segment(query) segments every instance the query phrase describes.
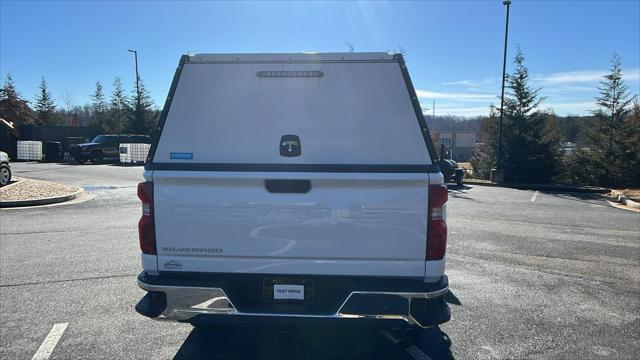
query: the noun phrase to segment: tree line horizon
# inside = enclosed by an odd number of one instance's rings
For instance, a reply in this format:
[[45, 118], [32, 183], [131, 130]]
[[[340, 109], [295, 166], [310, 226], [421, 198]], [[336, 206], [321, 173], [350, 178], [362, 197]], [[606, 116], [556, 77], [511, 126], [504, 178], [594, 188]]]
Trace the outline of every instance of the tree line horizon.
[[[139, 93], [134, 85], [131, 96], [127, 96], [123, 88], [121, 79], [116, 76], [113, 81], [113, 89], [108, 100], [101, 82], [96, 80], [94, 92], [90, 96], [91, 102], [81, 105], [73, 104], [72, 96], [66, 89], [62, 96], [63, 106], [58, 106], [48, 88], [46, 80], [42, 76], [32, 108], [31, 102], [22, 98], [14, 83], [12, 76], [8, 73], [0, 90], [0, 117], [17, 125], [66, 126], [87, 126], [98, 125], [103, 132], [111, 133], [128, 132], [139, 134], [150, 134], [153, 130], [159, 117], [160, 111], [155, 105], [141, 78], [139, 82]], [[72, 124], [74, 116], [78, 123]]]
[[[504, 181], [513, 183], [534, 182], [559, 182], [573, 184], [608, 186], [640, 186], [640, 107], [637, 94], [630, 93], [622, 75], [622, 59], [616, 53], [612, 54], [610, 72], [604, 76], [597, 88], [596, 107], [589, 116], [557, 116], [552, 109], [540, 109], [545, 98], [541, 94], [543, 88], [534, 88], [529, 85], [529, 74], [522, 51], [519, 48], [513, 61], [515, 68], [512, 73], [506, 75], [506, 88], [503, 113], [502, 136]], [[139, 93], [134, 88], [131, 96], [126, 96], [121, 81], [117, 76], [113, 82], [114, 88], [108, 101], [100, 82], [96, 81], [90, 104], [71, 107], [69, 99], [65, 99], [66, 109], [57, 108], [43, 76], [33, 110], [27, 100], [21, 98], [10, 75], [8, 73], [0, 90], [0, 117], [17, 124], [54, 125], [70, 124], [72, 113], [78, 114], [81, 125], [97, 124], [105, 134], [126, 132], [151, 135], [160, 115], [141, 79]], [[475, 123], [474, 130], [479, 132], [479, 149], [474, 152], [471, 161], [475, 174], [488, 180], [491, 170], [497, 166], [498, 133], [500, 110], [491, 104], [488, 109], [488, 116], [469, 118], [448, 115], [433, 117], [425, 115], [431, 126], [440, 121], [461, 124], [465, 122]], [[570, 155], [561, 154], [561, 142], [573, 142], [578, 145]]]

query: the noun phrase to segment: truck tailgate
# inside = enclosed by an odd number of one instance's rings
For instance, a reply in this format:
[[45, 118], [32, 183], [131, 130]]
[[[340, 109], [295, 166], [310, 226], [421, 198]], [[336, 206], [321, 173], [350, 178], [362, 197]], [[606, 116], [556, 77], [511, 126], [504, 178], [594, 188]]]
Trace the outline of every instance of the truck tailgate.
[[[159, 271], [212, 272], [225, 272], [389, 276], [424, 276], [425, 267], [428, 173], [312, 173], [181, 171], [157, 171], [153, 172], [158, 261]], [[283, 186], [267, 189], [266, 180]], [[304, 187], [310, 184], [308, 191]]]

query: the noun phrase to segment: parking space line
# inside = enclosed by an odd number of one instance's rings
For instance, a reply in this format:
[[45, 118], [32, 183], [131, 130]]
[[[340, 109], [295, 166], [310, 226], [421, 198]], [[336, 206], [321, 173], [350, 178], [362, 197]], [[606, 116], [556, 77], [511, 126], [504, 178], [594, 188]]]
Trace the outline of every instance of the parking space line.
[[32, 360], [45, 360], [49, 358], [54, 349], [62, 335], [67, 327], [68, 323], [55, 323], [52, 328], [43, 342], [37, 351], [32, 358]]
[[539, 191], [535, 191], [531, 199], [532, 202], [534, 202], [539, 194]]

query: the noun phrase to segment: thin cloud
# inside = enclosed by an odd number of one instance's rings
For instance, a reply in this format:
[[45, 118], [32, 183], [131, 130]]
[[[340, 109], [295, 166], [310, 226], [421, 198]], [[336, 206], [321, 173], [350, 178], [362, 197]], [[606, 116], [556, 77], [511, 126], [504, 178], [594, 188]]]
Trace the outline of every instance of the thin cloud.
[[600, 81], [607, 72], [606, 70], [601, 70], [597, 71], [581, 71], [563, 72], [546, 75], [538, 75], [533, 77], [533, 80], [545, 84], [553, 84], [576, 83], [590, 83]]
[[447, 99], [452, 99], [464, 101], [480, 101], [493, 100], [497, 97], [494, 95], [468, 92], [470, 93], [460, 93], [438, 92], [427, 90], [416, 90], [416, 93], [419, 98], [424, 98]]
[[[599, 83], [610, 70], [604, 69], [600, 70], [588, 70], [572, 71], [543, 74], [532, 74], [531, 83], [533, 87], [543, 87], [540, 95], [547, 98], [540, 106], [540, 110], [551, 110], [562, 116], [573, 114], [588, 115], [597, 108], [594, 98], [597, 94]], [[499, 104], [499, 92], [492, 88], [498, 85], [495, 79], [487, 77], [479, 79], [468, 79], [444, 82], [440, 85], [450, 86], [451, 92], [434, 90], [417, 90], [417, 94], [425, 106], [423, 110], [427, 116], [431, 114], [431, 99], [436, 99], [436, 115], [485, 116], [489, 113], [489, 107], [490, 103]], [[640, 79], [640, 68], [622, 70], [623, 78], [630, 86], [630, 91], [635, 94], [633, 90]]]
[[576, 85], [562, 85], [560, 86], [548, 86], [544, 87], [542, 91], [546, 94], [569, 94], [567, 95], [578, 93], [596, 93], [598, 88], [594, 86]]
[[549, 103], [545, 103], [541, 105], [541, 109], [550, 109], [557, 113], [566, 114], [581, 114], [585, 115], [591, 113], [589, 112], [597, 108], [595, 101], [591, 101], [587, 102], [585, 101], [583, 102], [571, 102]]
[[[489, 113], [489, 105], [482, 107], [440, 107], [436, 106], [436, 116], [441, 115], [452, 115], [472, 117], [479, 116], [487, 116]], [[430, 111], [426, 111], [422, 110], [424, 115], [430, 115], [433, 113]]]
[[493, 78], [488, 77], [480, 80], [465, 80], [453, 81], [443, 82], [440, 84], [447, 86], [460, 86], [479, 87], [490, 84], [491, 84], [496, 80]]
[[[551, 85], [556, 84], [579, 83], [595, 83], [602, 80], [605, 75], [609, 73], [609, 70], [589, 70], [585, 71], [578, 71], [562, 72], [545, 75], [535, 75], [532, 79], [543, 84], [549, 84]], [[636, 81], [640, 79], [640, 69], [631, 69], [629, 70], [623, 71], [623, 79], [627, 81]]]
[[[603, 70], [587, 70], [560, 72], [548, 74], [534, 74], [531, 78], [533, 82], [543, 85], [557, 85], [564, 84], [587, 83], [596, 83], [602, 80], [605, 75], [611, 70], [605, 69]], [[447, 86], [465, 86], [473, 88], [493, 84], [495, 83], [496, 79], [491, 77], [487, 77], [482, 79], [468, 79], [453, 81], [442, 82], [441, 84]], [[640, 80], [640, 68], [623, 70], [623, 79], [626, 81], [636, 81]]]
[[[589, 115], [591, 111], [597, 108], [595, 102], [560, 102], [556, 103], [542, 103], [539, 109], [552, 111], [561, 116], [572, 115]], [[460, 107], [454, 105], [440, 106], [441, 107], [436, 106], [436, 115], [452, 115], [472, 117], [479, 116], [489, 116], [489, 105], [483, 107], [465, 106], [462, 103]], [[430, 116], [432, 113], [431, 109], [423, 109], [423, 113]]]
[[477, 83], [470, 80], [459, 80], [461, 81], [442, 82], [442, 85], [447, 85], [447, 86], [451, 85], [470, 86], [476, 86]]

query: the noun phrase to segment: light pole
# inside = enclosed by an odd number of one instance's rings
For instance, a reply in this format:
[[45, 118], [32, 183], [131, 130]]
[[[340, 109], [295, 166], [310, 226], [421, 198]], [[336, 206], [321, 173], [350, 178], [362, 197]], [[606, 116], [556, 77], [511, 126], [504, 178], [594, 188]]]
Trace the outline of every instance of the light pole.
[[504, 177], [504, 172], [502, 168], [502, 134], [503, 114], [504, 98], [504, 94], [506, 75], [507, 43], [508, 38], [509, 20], [509, 12], [511, 1], [509, 0], [504, 0], [502, 5], [506, 5], [506, 14], [505, 37], [504, 43], [503, 64], [502, 78], [501, 97], [499, 128], [497, 167], [494, 181], [498, 182], [502, 182]]
[[138, 51], [129, 49], [126, 51], [134, 53], [135, 60], [136, 80], [136, 102], [139, 103], [140, 99], [139, 79], [138, 64], [137, 56], [137, 52]]

